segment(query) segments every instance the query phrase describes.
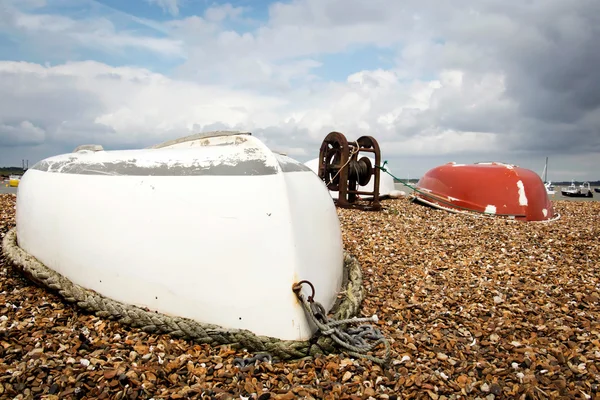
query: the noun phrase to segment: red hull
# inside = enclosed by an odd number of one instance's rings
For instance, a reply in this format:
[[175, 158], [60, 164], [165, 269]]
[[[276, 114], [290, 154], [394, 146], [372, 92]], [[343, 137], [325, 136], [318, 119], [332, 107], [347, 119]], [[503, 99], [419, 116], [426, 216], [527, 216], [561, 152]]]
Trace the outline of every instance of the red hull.
[[499, 163], [461, 164], [450, 163], [431, 169], [418, 182], [414, 195], [416, 199], [428, 204], [453, 211], [470, 211], [514, 218], [519, 220], [532, 221], [542, 221], [554, 219], [554, 211], [541, 178], [533, 171], [515, 166]]

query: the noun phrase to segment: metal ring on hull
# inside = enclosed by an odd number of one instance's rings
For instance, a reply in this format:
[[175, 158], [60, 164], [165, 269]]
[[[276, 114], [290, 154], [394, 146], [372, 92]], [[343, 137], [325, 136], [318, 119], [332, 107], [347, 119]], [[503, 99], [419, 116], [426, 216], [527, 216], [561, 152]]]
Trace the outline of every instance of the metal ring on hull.
[[[314, 356], [318, 354], [325, 354], [339, 352], [339, 348], [330, 337], [323, 335], [316, 336], [306, 341], [290, 341], [264, 336], [259, 336], [248, 330], [226, 329], [217, 325], [202, 323], [186, 318], [166, 315], [154, 312], [132, 305], [123, 304], [80, 286], [48, 267], [18, 246], [16, 228], [12, 228], [4, 237], [2, 250], [6, 258], [34, 282], [57, 292], [68, 302], [75, 303], [84, 310], [95, 313], [99, 317], [115, 320], [123, 324], [138, 328], [150, 333], [167, 334], [177, 337], [211, 345], [231, 345], [237, 348], [244, 348], [252, 352], [267, 352], [282, 360], [290, 360]], [[347, 319], [357, 315], [364, 295], [362, 284], [362, 271], [357, 259], [344, 251], [344, 277], [342, 287], [342, 295], [333, 306], [331, 312], [336, 320]]]

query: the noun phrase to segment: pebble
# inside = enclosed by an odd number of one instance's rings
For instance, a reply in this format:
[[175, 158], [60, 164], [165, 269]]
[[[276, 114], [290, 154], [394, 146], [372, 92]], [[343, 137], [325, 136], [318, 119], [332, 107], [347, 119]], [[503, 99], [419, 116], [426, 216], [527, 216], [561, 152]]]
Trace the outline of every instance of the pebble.
[[[518, 223], [500, 219], [465, 217], [421, 206], [404, 199], [384, 201], [385, 210], [378, 212], [338, 209], [345, 248], [358, 257], [363, 271], [365, 298], [361, 307], [361, 317], [378, 316], [377, 326], [391, 343], [393, 362], [386, 368], [344, 353], [291, 362], [258, 363], [243, 371], [233, 364], [236, 357], [249, 357], [249, 353], [229, 347], [197, 344], [164, 335], [150, 334], [85, 312], [48, 290], [35, 285], [12, 268], [0, 254], [0, 372], [0, 394], [7, 398], [140, 398], [282, 399], [311, 398], [378, 399], [417, 398], [446, 399], [469, 398], [597, 398], [600, 385], [600, 260], [600, 202], [553, 201], [561, 220], [551, 223]], [[14, 226], [14, 195], [0, 195], [0, 237]]]

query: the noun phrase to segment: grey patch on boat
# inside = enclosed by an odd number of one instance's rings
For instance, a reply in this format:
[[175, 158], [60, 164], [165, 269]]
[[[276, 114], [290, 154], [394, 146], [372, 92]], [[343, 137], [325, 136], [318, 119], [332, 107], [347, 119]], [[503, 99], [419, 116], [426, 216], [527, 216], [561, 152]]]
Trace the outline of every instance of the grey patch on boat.
[[[162, 143], [147, 147], [147, 149], [158, 149], [170, 146], [181, 143], [193, 141], [201, 139], [207, 139], [217, 137], [230, 136], [247, 135], [251, 136], [252, 134], [249, 132], [235, 131], [213, 131], [209, 132], [205, 132], [191, 135], [167, 141]], [[236, 144], [242, 143], [246, 140], [241, 137], [236, 138]], [[206, 140], [199, 143], [206, 146], [210, 144], [210, 140]], [[215, 145], [230, 145], [230, 143], [225, 143], [223, 144], [212, 144]]]
[[220, 163], [210, 164], [200, 163], [188, 165], [162, 163], [152, 166], [137, 166], [135, 160], [94, 163], [77, 163], [76, 157], [65, 160], [57, 161], [48, 161], [42, 160], [30, 168], [46, 172], [88, 175], [131, 176], [199, 176], [206, 175], [221, 176], [270, 175], [279, 173], [277, 166], [267, 165], [265, 160], [248, 160], [232, 163], [228, 161]]
[[284, 155], [278, 154], [274, 154], [278, 161], [281, 168], [283, 172], [290, 172], [313, 171], [309, 167], [291, 158]]
[[102, 146], [98, 144], [88, 144], [84, 145], [81, 145], [74, 149], [72, 153], [83, 152], [91, 152], [104, 151], [103, 146]]

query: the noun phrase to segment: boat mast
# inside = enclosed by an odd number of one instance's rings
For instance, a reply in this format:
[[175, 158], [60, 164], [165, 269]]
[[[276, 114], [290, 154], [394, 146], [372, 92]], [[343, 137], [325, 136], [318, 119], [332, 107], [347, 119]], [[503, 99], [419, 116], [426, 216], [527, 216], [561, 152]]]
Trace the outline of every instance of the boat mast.
[[545, 166], [544, 169], [544, 174], [543, 172], [544, 177], [543, 179], [544, 183], [547, 183], [547, 171], [548, 157], [546, 156]]

